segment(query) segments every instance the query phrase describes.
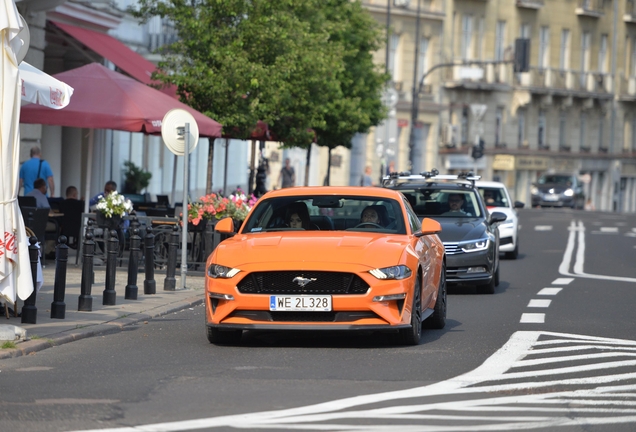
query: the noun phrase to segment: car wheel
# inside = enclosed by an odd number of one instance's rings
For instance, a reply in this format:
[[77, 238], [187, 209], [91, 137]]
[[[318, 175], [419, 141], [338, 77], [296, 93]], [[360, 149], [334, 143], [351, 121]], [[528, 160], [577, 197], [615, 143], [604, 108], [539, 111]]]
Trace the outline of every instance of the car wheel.
[[518, 258], [519, 247], [518, 244], [518, 238], [513, 251], [507, 252], [506, 251], [505, 256], [507, 259], [511, 259], [514, 260]]
[[435, 305], [433, 314], [424, 321], [425, 328], [436, 329], [443, 329], [445, 325], [447, 309], [447, 291], [445, 275], [445, 263], [441, 270], [437, 299]]
[[418, 345], [421, 339], [422, 327], [421, 295], [421, 280], [418, 272], [413, 291], [413, 299], [411, 313], [411, 327], [409, 328], [400, 329], [398, 335], [398, 340], [401, 345]]
[[230, 345], [239, 343], [241, 339], [242, 335], [242, 330], [220, 330], [216, 328], [207, 327], [207, 337], [210, 343], [215, 344], [226, 345]]

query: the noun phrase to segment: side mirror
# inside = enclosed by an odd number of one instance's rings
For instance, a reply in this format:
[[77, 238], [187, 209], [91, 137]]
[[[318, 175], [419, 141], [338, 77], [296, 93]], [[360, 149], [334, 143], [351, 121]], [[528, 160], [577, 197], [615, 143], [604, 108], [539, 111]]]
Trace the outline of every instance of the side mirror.
[[514, 204], [514, 208], [519, 209], [524, 208], [525, 204], [525, 203], [519, 201], [515, 201]]
[[490, 224], [492, 224], [505, 221], [507, 218], [506, 214], [505, 214], [501, 212], [495, 212], [491, 214], [490, 220]]
[[215, 226], [215, 231], [226, 234], [233, 234], [234, 232], [234, 223], [232, 218], [228, 217], [226, 217], [226, 218], [219, 220]]
[[415, 233], [416, 237], [420, 237], [424, 235], [436, 234], [442, 231], [441, 224], [437, 221], [433, 219], [428, 218], [424, 218], [422, 221], [421, 230]]

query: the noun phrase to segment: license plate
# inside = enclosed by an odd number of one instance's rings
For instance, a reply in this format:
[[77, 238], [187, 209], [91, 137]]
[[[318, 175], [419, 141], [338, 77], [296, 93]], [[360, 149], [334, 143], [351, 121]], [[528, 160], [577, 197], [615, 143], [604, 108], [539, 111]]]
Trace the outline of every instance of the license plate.
[[551, 195], [545, 195], [544, 200], [547, 201], [556, 201], [558, 200], [558, 196], [553, 194]]
[[292, 296], [270, 295], [270, 311], [319, 311], [323, 312], [332, 310], [332, 299], [330, 295], [296, 296]]

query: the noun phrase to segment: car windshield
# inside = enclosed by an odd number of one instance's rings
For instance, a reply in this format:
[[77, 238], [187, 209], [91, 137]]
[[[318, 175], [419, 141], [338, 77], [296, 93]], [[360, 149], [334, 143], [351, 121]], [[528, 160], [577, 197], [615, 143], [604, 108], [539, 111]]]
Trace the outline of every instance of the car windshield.
[[479, 191], [483, 198], [483, 202], [489, 207], [510, 207], [510, 204], [503, 189], [495, 187], [479, 187]]
[[462, 189], [427, 188], [415, 189], [400, 189], [410, 203], [418, 217], [434, 217], [463, 218], [482, 217], [481, 207], [479, 205], [479, 198], [475, 191]]
[[568, 175], [542, 175], [539, 180], [539, 184], [551, 184], [564, 185], [568, 187], [572, 185], [572, 177]]
[[378, 232], [396, 234], [406, 234], [406, 230], [403, 213], [398, 201], [391, 199], [362, 196], [340, 196], [302, 196], [266, 198], [259, 200], [242, 228], [242, 233], [256, 233], [276, 231], [298, 231], [302, 230], [323, 231], [345, 231]]

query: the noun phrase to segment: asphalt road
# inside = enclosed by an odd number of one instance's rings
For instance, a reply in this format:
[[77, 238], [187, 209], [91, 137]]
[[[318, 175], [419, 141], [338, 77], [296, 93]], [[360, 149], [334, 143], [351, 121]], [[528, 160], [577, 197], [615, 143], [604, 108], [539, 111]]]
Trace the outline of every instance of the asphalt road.
[[521, 244], [519, 260], [501, 260], [501, 282], [494, 295], [476, 295], [471, 289], [451, 290], [446, 329], [425, 332], [421, 345], [414, 347], [394, 347], [386, 334], [247, 333], [240, 347], [220, 347], [207, 343], [202, 306], [130, 328], [122, 333], [84, 340], [0, 362], [0, 429], [31, 432], [106, 429], [133, 431], [204, 430], [331, 430], [486, 431], [503, 430], [636, 431], [636, 321], [633, 309], [636, 302], [636, 216], [564, 210], [530, 209], [521, 211]]

